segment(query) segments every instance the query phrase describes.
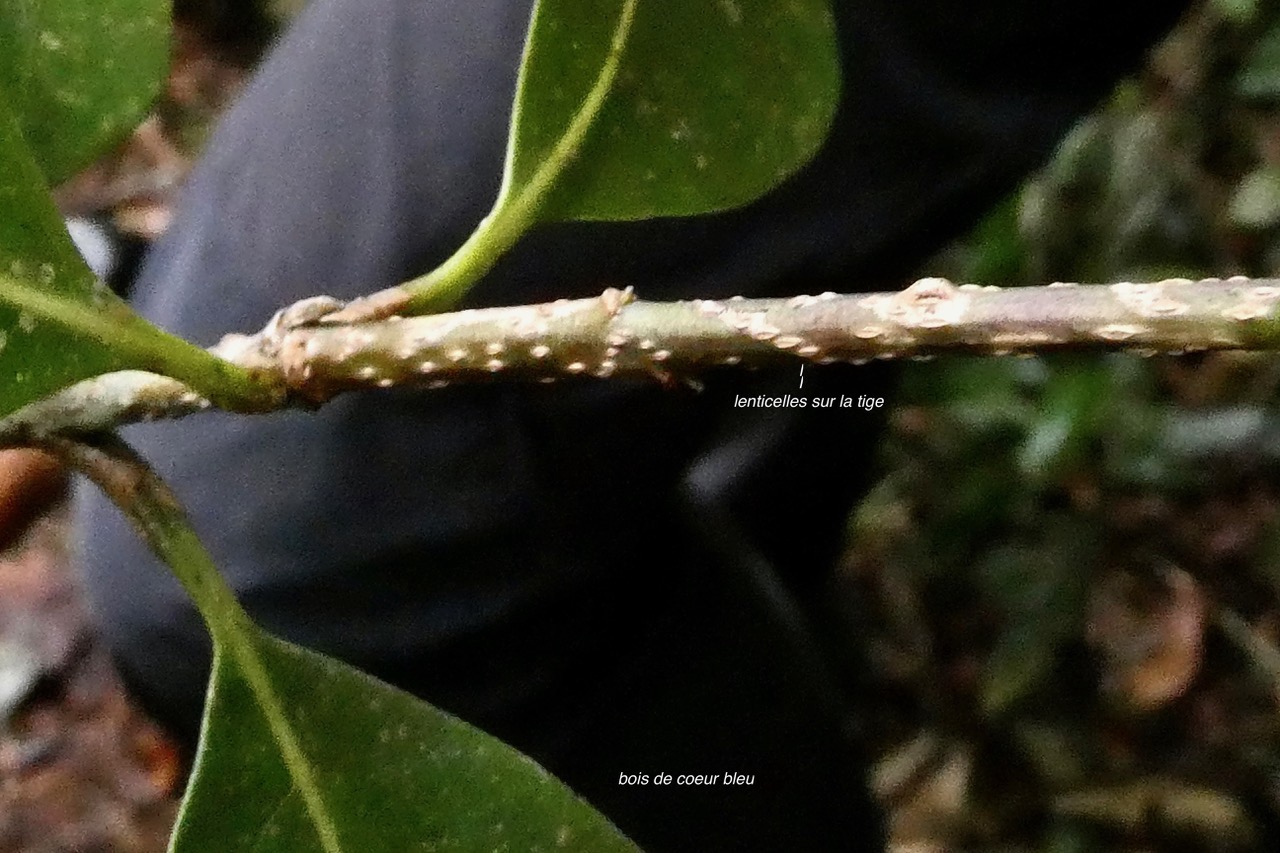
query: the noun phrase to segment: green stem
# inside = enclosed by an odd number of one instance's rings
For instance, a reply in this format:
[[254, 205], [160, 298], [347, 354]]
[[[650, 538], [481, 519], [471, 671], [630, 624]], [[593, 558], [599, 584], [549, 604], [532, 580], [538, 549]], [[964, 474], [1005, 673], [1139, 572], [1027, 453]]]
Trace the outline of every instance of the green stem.
[[270, 411], [279, 407], [286, 393], [282, 381], [228, 362], [203, 349], [158, 329], [131, 312], [123, 303], [98, 308], [78, 303], [34, 287], [20, 279], [0, 274], [0, 300], [12, 307], [61, 326], [73, 332], [110, 343], [111, 350], [127, 361], [129, 367], [166, 375], [178, 380], [223, 409], [242, 412]]
[[451, 257], [427, 274], [374, 294], [327, 318], [327, 322], [343, 323], [381, 319], [394, 314], [423, 314], [439, 312], [453, 306], [537, 221], [540, 209], [559, 178], [578, 153], [615, 82], [634, 19], [638, 0], [625, 0], [607, 54], [594, 83], [558, 140], [529, 178], [518, 188], [513, 188], [513, 162], [520, 117], [519, 94], [524, 88], [531, 38], [526, 41], [526, 56], [521, 68], [502, 185], [492, 210]]
[[215, 674], [222, 655], [229, 655], [240, 670], [254, 696], [281, 753], [283, 763], [304, 804], [325, 853], [342, 853], [336, 826], [325, 803], [313, 769], [291, 725], [256, 644], [262, 630], [253, 623], [215, 567], [173, 493], [154, 472], [129, 446], [113, 435], [101, 435], [88, 442], [52, 438], [43, 445], [96, 483], [123, 511], [154, 552], [165, 563], [190, 594], [213, 639]]

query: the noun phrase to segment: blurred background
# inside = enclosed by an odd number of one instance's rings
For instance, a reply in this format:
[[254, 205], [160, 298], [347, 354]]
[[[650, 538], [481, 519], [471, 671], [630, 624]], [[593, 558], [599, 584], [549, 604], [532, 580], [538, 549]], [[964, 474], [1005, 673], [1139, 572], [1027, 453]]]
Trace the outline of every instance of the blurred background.
[[[1126, 355], [936, 360], [907, 366], [877, 463], [876, 486], [850, 516], [850, 548], [828, 596], [859, 698], [852, 724], [875, 754], [874, 787], [887, 810], [894, 853], [937, 851], [1280, 851], [1280, 404], [1280, 356], [1227, 353], [1166, 358]], [[1280, 0], [1204, 0], [1152, 56], [1147, 66], [1074, 130], [1050, 163], [975, 230], [920, 271], [987, 285], [1280, 274]], [[162, 734], [130, 705], [86, 623], [67, 566], [65, 518], [53, 487], [41, 518], [0, 556], [0, 851], [162, 851], [182, 785], [178, 756]], [[153, 117], [117, 153], [58, 192], [60, 203], [98, 253], [125, 276], [138, 251], [167, 226], [170, 198], [216, 117], [298, 1], [178, 0], [173, 73]], [[6, 506], [0, 488], [0, 520], [44, 508]]]
[[[879, 757], [875, 790], [888, 807], [897, 850], [1280, 850], [1280, 407], [1280, 358], [1230, 353], [1172, 358], [1125, 355], [941, 360], [908, 366], [881, 455], [879, 483], [852, 516], [851, 543], [836, 592], [850, 636], [872, 634], [872, 659], [860, 697], [868, 707], [860, 720]], [[1063, 142], [1053, 160], [970, 235], [937, 257], [927, 271], [985, 285], [1280, 274], [1280, 16], [1275, 3], [1215, 0], [1201, 4], [1155, 52], [1141, 75], [1125, 83]]]

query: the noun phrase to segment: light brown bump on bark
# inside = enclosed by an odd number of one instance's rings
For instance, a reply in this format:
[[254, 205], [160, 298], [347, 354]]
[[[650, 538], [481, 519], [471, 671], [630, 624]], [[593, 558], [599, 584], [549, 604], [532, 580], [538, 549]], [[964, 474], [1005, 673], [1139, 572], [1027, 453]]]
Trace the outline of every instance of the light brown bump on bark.
[[1114, 323], [1099, 327], [1093, 331], [1097, 336], [1105, 340], [1117, 342], [1127, 340], [1137, 335], [1150, 331], [1147, 327], [1130, 324]]
[[1186, 313], [1190, 307], [1188, 304], [1172, 299], [1166, 297], [1155, 300], [1150, 307], [1150, 312], [1157, 315], [1164, 316], [1177, 316]]
[[1269, 308], [1259, 303], [1251, 302], [1246, 302], [1222, 311], [1222, 316], [1231, 319], [1239, 321], [1244, 321], [1261, 318], [1267, 316], [1270, 312]]
[[634, 300], [634, 288], [629, 286], [624, 289], [608, 288], [601, 294], [600, 299], [601, 303], [610, 315], [615, 315], [627, 304]]
[[1013, 347], [1018, 346], [1031, 346], [1061, 342], [1061, 338], [1049, 333], [1040, 331], [1012, 332], [999, 332], [990, 336], [989, 343], [993, 345]]
[[972, 298], [968, 293], [963, 293], [948, 279], [933, 277], [920, 279], [895, 296], [878, 304], [875, 309], [880, 313], [900, 318], [903, 325], [924, 328], [941, 328], [960, 322], [967, 312]]
[[902, 296], [911, 301], [935, 301], [949, 299], [957, 290], [956, 286], [949, 280], [941, 277], [925, 277], [914, 282], [902, 291]]

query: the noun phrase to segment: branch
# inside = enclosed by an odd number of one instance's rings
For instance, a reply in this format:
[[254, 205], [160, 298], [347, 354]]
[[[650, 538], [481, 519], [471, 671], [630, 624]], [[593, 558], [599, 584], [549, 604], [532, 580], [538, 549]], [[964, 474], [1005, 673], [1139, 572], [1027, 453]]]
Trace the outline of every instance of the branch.
[[[653, 303], [636, 300], [630, 291], [607, 290], [599, 297], [528, 306], [466, 310], [454, 313], [339, 325], [323, 321], [342, 304], [324, 297], [306, 300], [278, 313], [258, 335], [229, 335], [211, 351], [234, 364], [280, 376], [290, 391], [280, 406], [317, 406], [342, 392], [378, 387], [440, 388], [449, 383], [504, 379], [548, 382], [567, 377], [640, 378], [669, 384], [715, 368], [752, 368], [805, 361], [822, 364], [965, 353], [996, 355], [1070, 349], [1121, 349], [1147, 354], [1226, 349], [1280, 350], [1280, 279], [1231, 278], [1196, 281], [1174, 279], [1148, 284], [1079, 285], [1063, 283], [1012, 289], [953, 284], [941, 278], [922, 279], [899, 293], [799, 296], [788, 299], [733, 299]], [[0, 420], [0, 443], [26, 443], [55, 433], [97, 431], [139, 420], [180, 417], [208, 408], [210, 404], [176, 381], [146, 373], [120, 372], [88, 380]]]
[[75, 438], [49, 437], [37, 445], [57, 457], [66, 465], [91, 479], [121, 511], [159, 559], [167, 565], [191, 597], [204, 618], [216, 642], [224, 642], [226, 635], [248, 619], [196, 536], [176, 496], [134, 450], [111, 433], [99, 433]]
[[[206, 716], [210, 713], [219, 682], [220, 660], [226, 657], [233, 661], [249, 690], [280, 754], [281, 762], [326, 853], [340, 853], [341, 849], [331, 812], [316, 777], [316, 772], [301, 746], [299, 735], [285, 710], [280, 693], [265, 664], [258, 644], [265, 638], [236, 599], [194, 531], [176, 496], [141, 457], [113, 434], [99, 434], [76, 440], [52, 437], [39, 445], [94, 482], [119, 508], [153, 552], [166, 565], [187, 591], [210, 633], [214, 646], [213, 674], [206, 703]], [[209, 725], [207, 716], [201, 735], [201, 755], [208, 747], [206, 741]]]

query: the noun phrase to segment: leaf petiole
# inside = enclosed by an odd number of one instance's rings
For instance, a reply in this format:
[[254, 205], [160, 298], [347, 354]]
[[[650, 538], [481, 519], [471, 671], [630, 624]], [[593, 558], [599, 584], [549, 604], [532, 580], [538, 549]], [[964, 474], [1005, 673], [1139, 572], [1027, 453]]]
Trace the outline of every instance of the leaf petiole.
[[[564, 131], [528, 180], [514, 188], [513, 166], [520, 115], [520, 100], [517, 96], [512, 118], [512, 136], [507, 149], [503, 180], [495, 205], [465, 242], [447, 260], [427, 274], [355, 301], [340, 311], [325, 318], [326, 323], [345, 324], [383, 319], [394, 314], [432, 314], [452, 307], [538, 220], [538, 212], [557, 180], [574, 159], [612, 90], [631, 31], [639, 0], [624, 0], [606, 55], [596, 79]], [[532, 39], [528, 39], [517, 85], [517, 94], [523, 89]], [[537, 26], [537, 11], [529, 30]]]

